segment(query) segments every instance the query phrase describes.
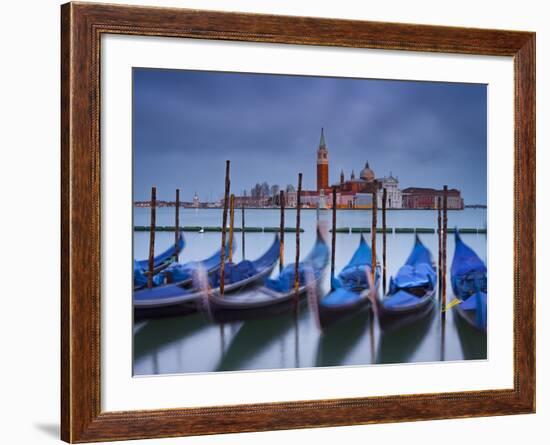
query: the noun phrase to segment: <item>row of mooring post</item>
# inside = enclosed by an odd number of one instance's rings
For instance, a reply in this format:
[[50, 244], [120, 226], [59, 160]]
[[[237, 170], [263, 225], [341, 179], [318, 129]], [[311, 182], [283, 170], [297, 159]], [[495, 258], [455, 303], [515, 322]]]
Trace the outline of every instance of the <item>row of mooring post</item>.
[[[437, 201], [438, 266], [438, 288], [439, 298], [442, 309], [442, 317], [445, 318], [446, 292], [447, 239], [448, 211], [448, 186], [444, 185], [443, 200], [438, 196]], [[232, 263], [235, 195], [230, 194], [230, 162], [228, 159], [226, 166], [225, 187], [222, 232], [220, 292], [223, 297], [224, 285], [225, 253], [227, 218], [228, 206], [230, 214], [230, 233], [228, 259]], [[157, 199], [155, 186], [151, 190], [150, 215], [150, 233], [147, 281], [147, 287], [152, 287], [154, 271], [154, 261]], [[384, 187], [382, 201], [382, 231], [383, 237], [382, 254], [383, 292], [386, 292], [387, 256], [386, 223], [387, 191]], [[373, 280], [375, 280], [376, 260], [377, 204], [377, 192], [373, 192], [371, 240], [372, 250], [372, 268]], [[332, 187], [332, 205], [331, 282], [335, 275], [336, 227], [336, 189]], [[285, 203], [284, 192], [280, 190], [280, 271], [284, 266]], [[299, 261], [300, 239], [300, 230], [301, 190], [302, 174], [300, 173], [298, 179], [296, 232], [296, 269]], [[174, 241], [176, 262], [179, 258], [180, 214], [180, 189], [176, 189], [175, 214], [175, 237]], [[241, 205], [242, 257], [245, 258], [245, 212], [244, 201]], [[295, 288], [298, 289], [299, 280], [296, 273], [295, 280]]]

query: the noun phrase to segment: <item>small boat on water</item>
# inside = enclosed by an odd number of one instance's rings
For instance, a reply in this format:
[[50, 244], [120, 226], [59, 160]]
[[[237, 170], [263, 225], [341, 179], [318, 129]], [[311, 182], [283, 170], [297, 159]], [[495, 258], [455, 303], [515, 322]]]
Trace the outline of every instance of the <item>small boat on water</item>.
[[[182, 264], [180, 263], [173, 263], [158, 274], [164, 278], [164, 284], [176, 284], [180, 286], [188, 286], [192, 284], [193, 276], [194, 272], [200, 267], [206, 271], [208, 275], [212, 275], [219, 271], [221, 264], [221, 249], [218, 249], [212, 256], [200, 261], [193, 261]], [[229, 245], [226, 245], [225, 250], [225, 258], [227, 262], [229, 252]], [[232, 243], [233, 253], [235, 250], [236, 244]]]
[[[196, 286], [193, 281], [184, 286], [177, 283], [169, 284], [148, 289], [136, 290], [133, 295], [134, 312], [137, 317], [172, 315], [194, 312], [200, 307], [202, 298], [206, 291]], [[276, 236], [272, 244], [264, 254], [254, 261], [244, 260], [238, 263], [226, 263], [224, 270], [224, 295], [262, 282], [270, 275], [278, 260], [280, 244], [279, 236]], [[205, 274], [209, 291], [213, 295], [220, 295], [220, 268], [214, 273], [209, 275]], [[200, 267], [191, 273], [199, 273]]]
[[295, 304], [296, 293], [300, 299], [309, 289], [315, 292], [328, 262], [329, 252], [328, 247], [321, 234], [317, 231], [317, 238], [311, 250], [305, 259], [299, 263], [298, 268], [299, 281], [298, 290], [294, 289], [295, 275], [295, 263], [286, 265], [277, 277], [272, 279], [268, 278], [262, 287], [222, 298], [215, 292], [204, 298], [205, 308], [213, 320], [220, 322], [234, 320], [244, 320], [272, 316], [289, 310]]
[[[162, 284], [165, 278], [157, 275], [176, 261], [176, 253], [181, 253], [185, 246], [185, 241], [182, 235], [180, 233], [177, 244], [172, 245], [166, 250], [157, 256], [155, 256], [153, 262], [154, 266], [153, 273], [153, 284], [156, 285]], [[147, 285], [147, 276], [149, 268], [149, 259], [143, 260], [134, 260], [134, 289], [138, 289]]]
[[[320, 328], [324, 328], [337, 321], [357, 313], [361, 310], [370, 306], [370, 301], [365, 291], [369, 289], [369, 282], [367, 278], [367, 273], [370, 274], [372, 269], [372, 250], [365, 240], [361, 235], [359, 244], [350, 261], [332, 281], [332, 288], [331, 292], [321, 298], [316, 297], [309, 300], [310, 307], [317, 319]], [[376, 267], [375, 287], [379, 287], [380, 275], [380, 268]]]
[[395, 276], [390, 278], [388, 293], [380, 300], [375, 296], [371, 296], [376, 307], [377, 316], [382, 327], [401, 326], [405, 323], [418, 320], [416, 315], [429, 313], [433, 304], [437, 285], [437, 275], [431, 253], [416, 234], [414, 246], [407, 260]]
[[455, 230], [455, 250], [451, 267], [451, 283], [455, 297], [461, 302], [454, 307], [457, 314], [472, 326], [482, 331], [486, 331], [487, 325], [487, 269], [484, 263], [474, 251], [463, 242], [457, 230]]

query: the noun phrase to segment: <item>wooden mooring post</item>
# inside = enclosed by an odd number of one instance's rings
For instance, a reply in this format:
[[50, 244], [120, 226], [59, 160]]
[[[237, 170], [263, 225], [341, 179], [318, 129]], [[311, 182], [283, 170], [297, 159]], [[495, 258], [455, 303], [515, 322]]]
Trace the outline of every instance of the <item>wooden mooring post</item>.
[[280, 213], [280, 241], [279, 264], [279, 272], [284, 268], [284, 247], [285, 225], [285, 200], [284, 191], [281, 190], [279, 195]]
[[243, 198], [241, 206], [241, 229], [242, 227], [241, 234], [242, 254], [242, 260], [246, 259], [245, 258], [245, 202]]
[[300, 222], [301, 204], [302, 178], [302, 173], [299, 173], [298, 178], [297, 200], [296, 227], [296, 245], [295, 268], [294, 286], [295, 294], [295, 307], [296, 313], [298, 309], [299, 297], [298, 291], [299, 289], [299, 271], [300, 249], [300, 228], [301, 220]]
[[[446, 303], [446, 293], [447, 271], [447, 228], [448, 220], [447, 216], [448, 200], [448, 188], [445, 184], [443, 195], [443, 215], [442, 238], [442, 298], [442, 310], [445, 309]], [[442, 313], [443, 318], [445, 318], [445, 311], [443, 310]]]
[[180, 205], [180, 189], [176, 189], [175, 215], [175, 257], [176, 263], [179, 259], [179, 249], [178, 245], [180, 232], [179, 230], [180, 226], [180, 217], [179, 213]]
[[234, 194], [230, 194], [230, 217], [229, 238], [229, 243], [228, 262], [231, 263], [233, 262], [233, 243], [234, 221], [234, 202], [235, 198]]
[[383, 187], [382, 218], [383, 245], [382, 250], [383, 262], [382, 266], [383, 270], [382, 269], [383, 275], [383, 286], [382, 290], [384, 296], [386, 291], [387, 271], [387, 250], [386, 227], [386, 218], [387, 196], [387, 189]]
[[150, 229], [149, 252], [148, 264], [147, 285], [148, 288], [152, 288], [153, 283], [154, 267], [155, 238], [156, 216], [156, 187], [153, 186], [151, 190], [150, 217]]
[[376, 247], [377, 225], [377, 191], [375, 190], [372, 194], [372, 216], [371, 239], [371, 250], [372, 254], [371, 261], [371, 267], [372, 281], [375, 285], [376, 281]]
[[333, 289], [333, 282], [335, 274], [335, 263], [336, 241], [336, 214], [337, 210], [336, 193], [336, 189], [334, 186], [332, 189], [332, 222], [331, 257], [331, 289]]
[[230, 162], [228, 159], [226, 162], [225, 183], [224, 204], [222, 220], [221, 252], [220, 257], [220, 295], [223, 299], [224, 292], [225, 272], [225, 254], [226, 236], [227, 216], [228, 204], [230, 188]]

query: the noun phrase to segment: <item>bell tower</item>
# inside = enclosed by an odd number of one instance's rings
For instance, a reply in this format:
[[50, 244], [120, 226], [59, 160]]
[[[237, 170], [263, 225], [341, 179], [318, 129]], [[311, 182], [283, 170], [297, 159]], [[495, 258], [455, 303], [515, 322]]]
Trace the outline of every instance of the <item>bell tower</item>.
[[326, 146], [324, 134], [324, 129], [322, 128], [321, 132], [321, 136], [319, 146], [317, 152], [317, 191], [328, 188], [329, 184], [328, 163], [328, 150]]

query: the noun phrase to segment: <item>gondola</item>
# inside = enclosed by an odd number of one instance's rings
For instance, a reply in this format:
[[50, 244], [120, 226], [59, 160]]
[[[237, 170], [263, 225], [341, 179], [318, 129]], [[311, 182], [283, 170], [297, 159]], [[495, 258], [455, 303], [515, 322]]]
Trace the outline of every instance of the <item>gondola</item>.
[[[153, 259], [153, 284], [156, 285], [162, 284], [165, 278], [157, 275], [171, 265], [176, 259], [176, 253], [181, 253], [185, 246], [185, 241], [182, 235], [180, 234], [177, 244], [171, 246]], [[143, 260], [134, 260], [134, 289], [138, 289], [147, 285], [147, 276], [149, 268], [149, 259]]]
[[[320, 299], [318, 297], [309, 299], [310, 306], [317, 319], [320, 328], [323, 329], [336, 322], [342, 319], [355, 314], [366, 307], [370, 306], [370, 301], [365, 292], [369, 287], [369, 283], [367, 279], [367, 273], [370, 273], [372, 260], [372, 251], [362, 235], [359, 244], [350, 261], [332, 281], [332, 291]], [[375, 287], [379, 287], [380, 275], [380, 267], [376, 267]]]
[[204, 301], [208, 315], [215, 321], [245, 320], [275, 315], [286, 311], [294, 305], [297, 294], [299, 299], [310, 289], [315, 292], [328, 262], [329, 253], [327, 245], [321, 234], [317, 231], [317, 237], [313, 247], [305, 259], [298, 266], [299, 282], [298, 290], [294, 290], [295, 272], [295, 263], [286, 265], [277, 277], [273, 279], [267, 279], [262, 287], [234, 295], [229, 298], [222, 298], [218, 295], [211, 293]]
[[[192, 284], [193, 274], [198, 268], [203, 268], [209, 275], [213, 275], [221, 268], [221, 249], [206, 259], [199, 261], [193, 261], [182, 264], [180, 263], [174, 263], [161, 272], [159, 276], [163, 277], [166, 284], [175, 284], [186, 287]], [[227, 262], [229, 252], [229, 245], [226, 245], [225, 250], [225, 257]], [[232, 243], [233, 253], [235, 250], [236, 244]]]
[[431, 253], [416, 235], [413, 249], [405, 263], [399, 270], [395, 277], [390, 278], [388, 293], [381, 300], [375, 299], [377, 315], [382, 328], [388, 328], [408, 324], [409, 320], [417, 321], [416, 315], [429, 313], [433, 305], [437, 282], [437, 276]]
[[[145, 317], [180, 314], [195, 312], [200, 306], [201, 299], [206, 291], [199, 288], [192, 283], [187, 286], [182, 286], [176, 283], [135, 291], [133, 297], [135, 317]], [[276, 236], [270, 248], [260, 257], [254, 261], [244, 260], [236, 264], [228, 262], [225, 266], [224, 294], [228, 294], [262, 282], [270, 275], [278, 260], [280, 244], [279, 236]], [[220, 270], [216, 273], [204, 276], [211, 294], [217, 296], [220, 292]]]
[[467, 322], [474, 327], [482, 331], [486, 331], [487, 323], [487, 269], [484, 263], [474, 251], [463, 242], [457, 230], [455, 230], [455, 250], [451, 268], [451, 283], [455, 297], [461, 301], [458, 305], [454, 306], [455, 312]]

